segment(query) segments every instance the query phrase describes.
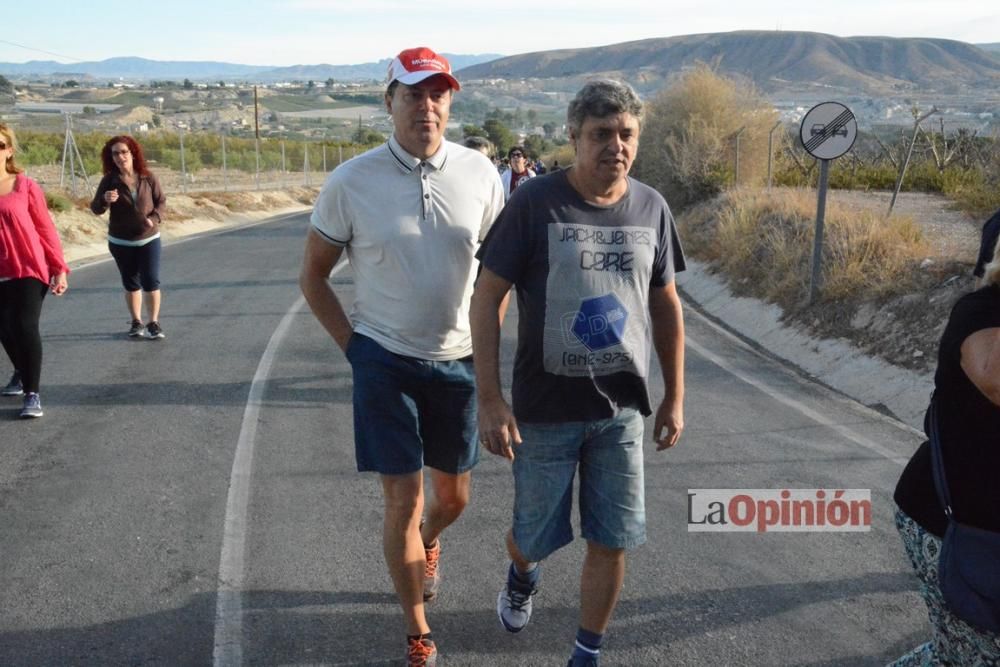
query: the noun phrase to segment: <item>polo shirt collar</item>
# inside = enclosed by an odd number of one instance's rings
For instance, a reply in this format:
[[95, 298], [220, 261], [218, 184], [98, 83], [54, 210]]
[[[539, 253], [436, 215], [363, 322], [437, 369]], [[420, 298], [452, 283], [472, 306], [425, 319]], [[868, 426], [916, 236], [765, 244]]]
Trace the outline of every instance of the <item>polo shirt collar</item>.
[[426, 159], [422, 160], [408, 153], [399, 143], [393, 133], [388, 140], [388, 147], [390, 152], [399, 166], [403, 171], [408, 173], [418, 168], [421, 163], [427, 163], [437, 170], [443, 170], [447, 161], [447, 141], [443, 139], [439, 148], [433, 155]]

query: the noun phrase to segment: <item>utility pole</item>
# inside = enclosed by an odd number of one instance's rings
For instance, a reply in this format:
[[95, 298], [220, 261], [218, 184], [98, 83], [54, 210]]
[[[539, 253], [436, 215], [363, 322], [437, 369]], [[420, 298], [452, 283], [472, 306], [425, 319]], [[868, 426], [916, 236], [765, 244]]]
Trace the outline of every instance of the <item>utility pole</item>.
[[254, 89], [254, 113], [255, 157], [256, 164], [255, 175], [255, 185], [257, 190], [260, 190], [260, 148], [259, 125], [259, 111], [257, 86], [255, 84]]

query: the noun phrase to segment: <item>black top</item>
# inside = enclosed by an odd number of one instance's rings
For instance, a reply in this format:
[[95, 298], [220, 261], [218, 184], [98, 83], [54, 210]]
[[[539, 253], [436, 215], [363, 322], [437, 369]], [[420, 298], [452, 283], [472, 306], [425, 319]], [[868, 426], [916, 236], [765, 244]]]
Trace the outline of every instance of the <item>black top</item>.
[[[962, 343], [972, 334], [982, 329], [1000, 327], [1000, 286], [990, 285], [963, 297], [955, 304], [941, 340], [935, 384], [941, 445], [954, 516], [957, 521], [1000, 533], [1000, 485], [996, 481], [1000, 470], [1000, 407], [989, 401], [966, 376], [960, 365]], [[894, 498], [898, 506], [921, 526], [933, 534], [943, 536], [947, 522], [935, 491], [931, 469], [930, 445], [926, 441], [918, 449], [904, 470], [896, 488]], [[928, 427], [925, 417], [925, 432]]]
[[1000, 236], [1000, 209], [984, 224], [982, 229], [981, 244], [977, 261], [973, 272], [976, 277], [983, 277], [984, 273], [984, 267], [992, 260], [995, 247]]

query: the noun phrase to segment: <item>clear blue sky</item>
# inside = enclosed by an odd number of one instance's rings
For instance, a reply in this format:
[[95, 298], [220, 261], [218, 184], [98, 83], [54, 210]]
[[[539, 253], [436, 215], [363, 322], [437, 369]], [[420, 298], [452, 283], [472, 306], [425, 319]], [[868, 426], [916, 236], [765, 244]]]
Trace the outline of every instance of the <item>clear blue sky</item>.
[[467, 0], [408, 1], [396, 0], [224, 0], [137, 2], [26, 0], [5, 3], [0, 38], [0, 62], [24, 62], [29, 60], [88, 61], [120, 56], [136, 56], [160, 60], [213, 60], [256, 65], [353, 64], [380, 60], [410, 46], [424, 45], [449, 54], [499, 53], [507, 55], [560, 48], [588, 47], [654, 37], [739, 30], [806, 30], [843, 36], [866, 35], [949, 38], [973, 43], [1000, 42], [1000, 2], [996, 0], [844, 0], [835, 3], [810, 0], [701, 0], [626, 2], [611, 0], [525, 0], [478, 2]]

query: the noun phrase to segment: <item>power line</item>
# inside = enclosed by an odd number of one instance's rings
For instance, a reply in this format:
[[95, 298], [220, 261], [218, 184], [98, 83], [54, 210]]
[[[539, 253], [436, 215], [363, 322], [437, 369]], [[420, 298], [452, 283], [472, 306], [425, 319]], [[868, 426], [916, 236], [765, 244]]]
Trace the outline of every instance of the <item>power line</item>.
[[83, 59], [44, 50], [9, 41], [8, 40], [0, 39], [0, 43], [6, 44], [32, 51], [60, 58], [68, 59], [74, 62], [83, 62]]

